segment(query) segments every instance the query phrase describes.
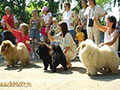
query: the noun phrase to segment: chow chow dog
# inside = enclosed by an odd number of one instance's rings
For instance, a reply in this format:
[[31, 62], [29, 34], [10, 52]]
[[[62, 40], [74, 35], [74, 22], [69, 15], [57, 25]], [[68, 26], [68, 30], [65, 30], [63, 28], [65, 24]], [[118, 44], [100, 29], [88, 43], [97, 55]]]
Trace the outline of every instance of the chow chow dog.
[[92, 40], [88, 40], [84, 41], [80, 44], [79, 49], [79, 57], [81, 61], [82, 59], [82, 61], [85, 66], [87, 70], [87, 74], [90, 75], [97, 75], [97, 71], [98, 72], [104, 69], [110, 71], [114, 74], [116, 74], [118, 71], [119, 64], [119, 60], [120, 60], [118, 55], [112, 48], [107, 45], [105, 45], [101, 47], [99, 47], [95, 44], [94, 43]]
[[67, 64], [66, 58], [63, 52], [60, 47], [61, 46], [56, 45], [50, 46], [44, 43], [41, 43], [39, 46], [38, 50], [37, 51], [38, 54], [41, 60], [42, 59], [43, 60], [44, 68], [44, 70], [48, 70], [47, 69], [50, 64], [50, 70], [51, 68], [52, 72], [56, 72], [56, 67], [60, 64], [63, 66], [64, 70], [67, 70], [66, 64]]
[[18, 44], [16, 48], [15, 44], [14, 46], [11, 41], [7, 40], [6, 40], [4, 41], [3, 41], [0, 47], [0, 54], [2, 54], [4, 58], [7, 62], [7, 66], [9, 67], [13, 66], [19, 62], [17, 61], [21, 61], [21, 63], [22, 67], [27, 66], [29, 63], [29, 52], [25, 45], [23, 45], [25, 44], [21, 42], [19, 43]]

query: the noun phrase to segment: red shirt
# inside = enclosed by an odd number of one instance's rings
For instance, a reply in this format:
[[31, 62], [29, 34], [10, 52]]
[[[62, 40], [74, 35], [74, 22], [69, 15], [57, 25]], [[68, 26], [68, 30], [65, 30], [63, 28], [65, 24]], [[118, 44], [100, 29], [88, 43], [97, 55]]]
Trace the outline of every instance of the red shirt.
[[23, 42], [26, 46], [29, 51], [30, 54], [31, 51], [30, 44], [30, 40], [28, 35], [26, 36], [22, 36], [22, 35], [21, 31], [17, 30], [13, 30], [12, 33], [17, 39], [17, 45], [19, 42]]
[[[7, 16], [9, 15], [6, 15], [2, 18], [5, 20], [6, 20], [11, 27], [14, 28], [14, 15], [10, 14], [12, 15]], [[9, 29], [5, 26], [3, 29], [4, 31]]]

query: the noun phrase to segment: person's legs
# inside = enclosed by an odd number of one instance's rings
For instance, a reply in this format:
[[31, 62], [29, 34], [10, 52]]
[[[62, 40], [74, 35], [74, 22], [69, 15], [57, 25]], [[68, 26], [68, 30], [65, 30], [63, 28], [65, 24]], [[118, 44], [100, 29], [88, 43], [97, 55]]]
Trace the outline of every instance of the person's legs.
[[94, 40], [93, 39], [93, 31], [91, 27], [88, 27], [87, 32], [88, 39]]
[[35, 48], [34, 50], [35, 44], [35, 40], [36, 39], [32, 38], [32, 51], [35, 52]]
[[2, 41], [6, 40], [4, 38], [4, 32], [1, 33], [2, 39]]
[[98, 46], [100, 43], [100, 31], [96, 28], [94, 28], [94, 36], [95, 42]]
[[39, 38], [35, 39], [37, 40], [37, 49], [39, 46], [40, 39]]
[[68, 50], [66, 54], [65, 54], [67, 62], [67, 66], [68, 68], [71, 67], [71, 62], [69, 61], [73, 59], [77, 56], [73, 53], [75, 52], [73, 52], [69, 50], [69, 52]]
[[39, 32], [40, 34], [39, 30], [40, 29], [36, 30], [34, 38], [35, 37], [37, 41], [37, 49], [39, 46], [40, 40], [40, 36]]

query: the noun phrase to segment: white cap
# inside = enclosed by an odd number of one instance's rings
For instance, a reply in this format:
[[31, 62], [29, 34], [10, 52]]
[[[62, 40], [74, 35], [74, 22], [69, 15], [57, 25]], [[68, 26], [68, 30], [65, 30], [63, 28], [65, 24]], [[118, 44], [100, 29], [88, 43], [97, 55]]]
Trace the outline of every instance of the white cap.
[[42, 11], [47, 11], [49, 9], [45, 6], [43, 6]]
[[6, 5], [5, 10], [9, 9], [10, 10], [12, 9], [8, 6], [7, 7]]
[[56, 17], [54, 17], [53, 16], [52, 21], [56, 21]]

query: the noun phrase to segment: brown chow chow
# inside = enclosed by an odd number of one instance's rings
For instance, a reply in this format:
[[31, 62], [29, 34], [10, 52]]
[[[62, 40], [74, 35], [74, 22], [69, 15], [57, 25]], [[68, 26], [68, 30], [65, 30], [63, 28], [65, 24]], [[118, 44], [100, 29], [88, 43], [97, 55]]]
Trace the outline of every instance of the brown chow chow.
[[4, 41], [3, 41], [0, 47], [0, 52], [3, 56], [6, 61], [7, 61], [7, 65], [8, 67], [13, 66], [19, 62], [17, 61], [21, 61], [21, 63], [22, 67], [27, 66], [29, 63], [29, 52], [25, 45], [23, 45], [25, 44], [21, 42], [19, 43], [18, 44], [16, 48], [15, 44], [14, 46], [11, 41], [7, 40], [6, 40]]

